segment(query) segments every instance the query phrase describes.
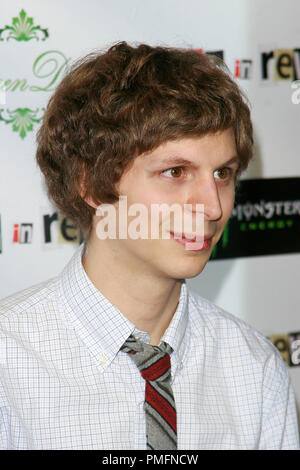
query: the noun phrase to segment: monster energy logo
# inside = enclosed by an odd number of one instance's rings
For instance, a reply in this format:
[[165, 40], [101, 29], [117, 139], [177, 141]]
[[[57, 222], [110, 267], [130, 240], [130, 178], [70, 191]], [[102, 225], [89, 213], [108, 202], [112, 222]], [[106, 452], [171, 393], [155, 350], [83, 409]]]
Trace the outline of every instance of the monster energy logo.
[[248, 232], [272, 230], [280, 230], [294, 228], [296, 223], [295, 217], [293, 218], [290, 216], [300, 216], [300, 200], [288, 201], [262, 201], [255, 203], [248, 202], [244, 204], [238, 204], [233, 210], [231, 217], [228, 222], [221, 238], [212, 251], [211, 255], [211, 259], [216, 258], [219, 250], [228, 247], [230, 240], [230, 223], [235, 219], [239, 222], [236, 229], [243, 233]]
[[267, 221], [263, 220], [255, 222], [244, 222], [240, 224], [240, 230], [244, 232], [249, 231], [259, 230], [278, 229], [290, 228], [294, 226], [294, 222], [293, 219], [289, 219], [283, 220], [284, 219], [279, 219], [277, 220], [269, 220]]
[[283, 216], [300, 215], [300, 200], [288, 201], [266, 201], [262, 200], [258, 203], [253, 204], [249, 202], [244, 204], [240, 204], [235, 207], [233, 211], [232, 216], [237, 217], [238, 221], [244, 220], [248, 221], [254, 217], [263, 217], [266, 219], [270, 219], [275, 216]]

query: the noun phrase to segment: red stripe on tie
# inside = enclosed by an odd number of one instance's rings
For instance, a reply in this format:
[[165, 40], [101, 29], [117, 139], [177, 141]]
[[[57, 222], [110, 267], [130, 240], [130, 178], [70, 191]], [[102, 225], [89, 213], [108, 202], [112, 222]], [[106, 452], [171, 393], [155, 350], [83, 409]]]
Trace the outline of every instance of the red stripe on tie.
[[167, 423], [171, 426], [175, 433], [177, 433], [176, 412], [172, 406], [161, 395], [157, 393], [155, 389], [146, 381], [145, 399], [162, 417]]
[[141, 370], [141, 373], [142, 377], [146, 380], [155, 380], [166, 372], [170, 367], [170, 357], [167, 353], [166, 355], [153, 364], [147, 368], [143, 370]]

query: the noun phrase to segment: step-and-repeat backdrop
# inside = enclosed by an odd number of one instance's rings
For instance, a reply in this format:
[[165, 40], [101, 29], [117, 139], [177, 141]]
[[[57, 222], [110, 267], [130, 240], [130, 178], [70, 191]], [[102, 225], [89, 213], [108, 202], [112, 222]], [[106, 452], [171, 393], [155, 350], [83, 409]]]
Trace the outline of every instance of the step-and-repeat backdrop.
[[271, 339], [281, 352], [287, 364], [300, 404], [300, 312], [298, 299], [300, 258], [300, 167], [299, 149], [300, 129], [300, 38], [299, 31], [300, 3], [296, 0], [209, 0], [153, 0], [149, 1], [129, 0], [86, 0], [43, 0], [12, 0], [0, 5], [0, 277], [0, 298], [52, 277], [60, 272], [82, 239], [80, 231], [49, 202], [40, 172], [35, 162], [35, 138], [49, 98], [72, 63], [81, 56], [98, 49], [105, 49], [117, 41], [125, 40], [133, 44], [141, 42], [190, 48], [222, 57], [236, 80], [247, 94], [251, 103], [255, 134], [255, 157], [243, 178], [231, 218], [203, 273], [188, 282], [193, 289], [249, 323]]

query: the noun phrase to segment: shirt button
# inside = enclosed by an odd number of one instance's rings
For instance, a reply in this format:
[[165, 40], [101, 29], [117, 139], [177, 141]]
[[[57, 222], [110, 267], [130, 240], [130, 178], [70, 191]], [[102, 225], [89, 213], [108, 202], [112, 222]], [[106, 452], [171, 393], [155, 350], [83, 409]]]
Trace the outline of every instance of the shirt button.
[[101, 365], [103, 365], [107, 362], [107, 358], [106, 356], [101, 354], [101, 355], [98, 356], [98, 360]]
[[183, 362], [180, 362], [180, 369], [183, 369]]

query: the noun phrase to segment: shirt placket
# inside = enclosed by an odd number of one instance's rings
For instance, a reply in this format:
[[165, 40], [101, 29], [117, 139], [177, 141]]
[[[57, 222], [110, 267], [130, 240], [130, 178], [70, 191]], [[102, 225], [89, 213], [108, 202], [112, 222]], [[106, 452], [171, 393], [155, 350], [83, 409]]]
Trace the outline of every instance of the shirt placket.
[[144, 407], [145, 395], [145, 380], [140, 376], [139, 384], [136, 391], [136, 408], [135, 431], [135, 449], [140, 450], [146, 450], [146, 423]]

